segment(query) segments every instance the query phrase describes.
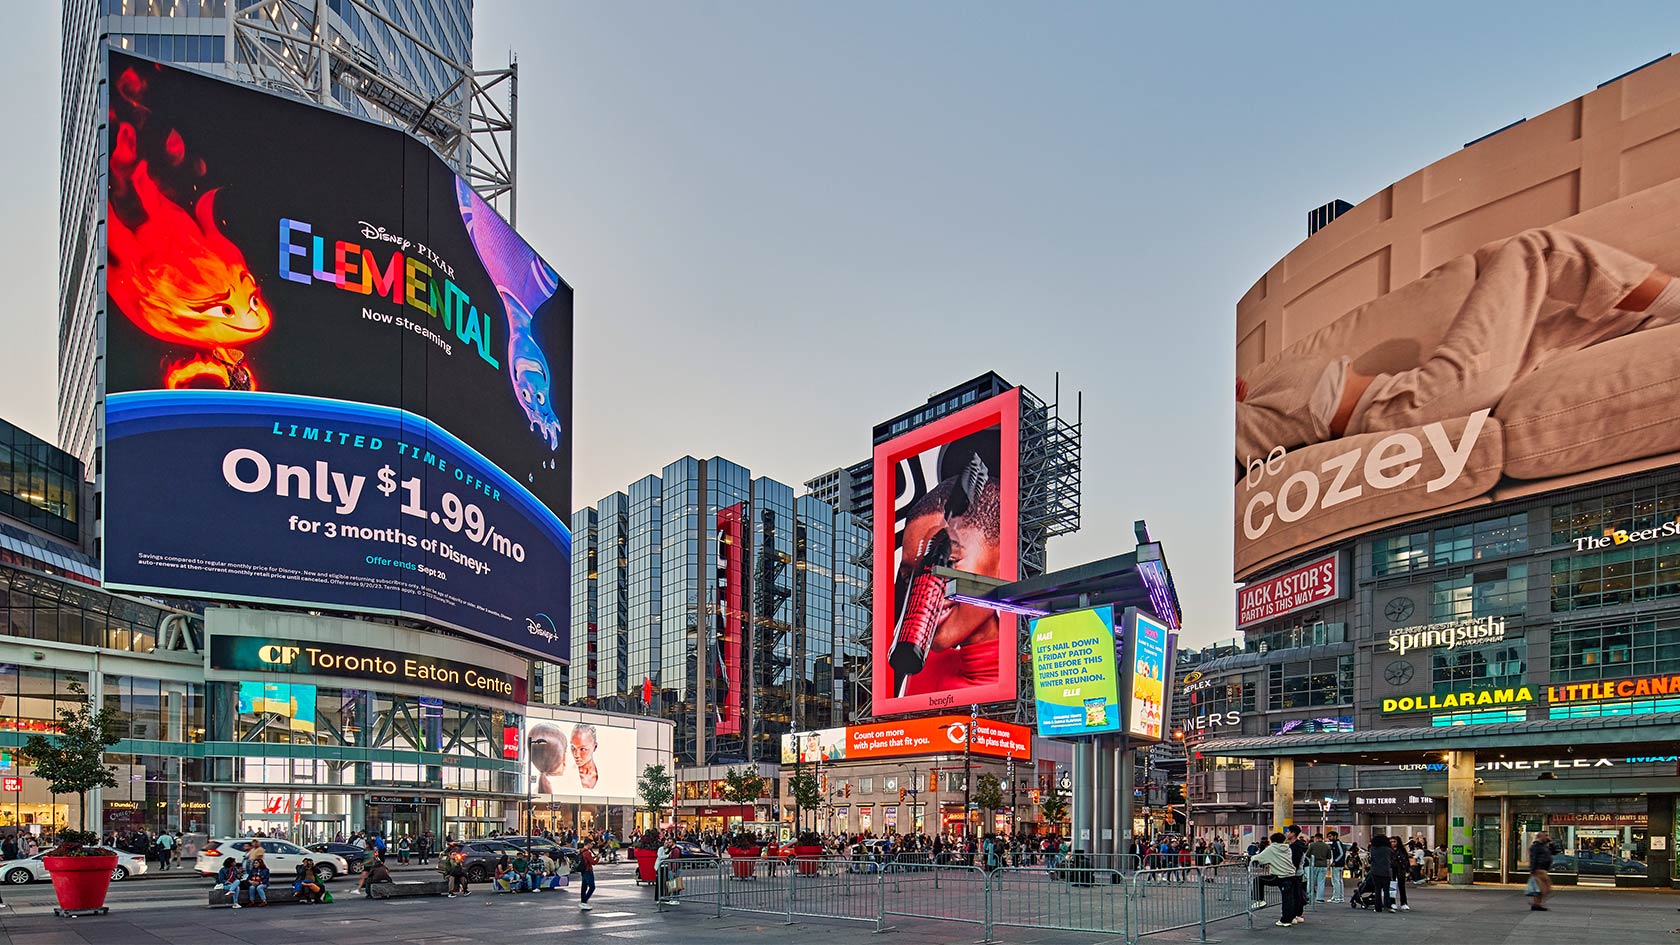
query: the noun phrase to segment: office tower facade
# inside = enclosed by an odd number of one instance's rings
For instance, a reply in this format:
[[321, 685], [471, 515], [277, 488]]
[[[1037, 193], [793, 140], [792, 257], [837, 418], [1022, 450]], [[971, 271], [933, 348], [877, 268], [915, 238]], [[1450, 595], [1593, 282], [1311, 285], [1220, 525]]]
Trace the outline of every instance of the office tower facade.
[[[282, 40], [253, 41], [236, 24], [251, 23], [284, 33], [311, 32], [294, 4], [254, 5], [242, 13], [237, 0], [65, 0], [62, 19], [60, 268], [59, 277], [59, 440], [62, 447], [83, 462], [91, 475], [98, 477], [102, 393], [101, 331], [104, 255], [101, 227], [105, 180], [103, 161], [106, 122], [103, 45], [283, 92], [296, 92], [273, 80], [273, 61], [288, 60]], [[320, 33], [346, 43], [363, 69], [377, 72], [388, 85], [429, 100], [449, 91], [457, 76], [438, 55], [471, 67], [473, 0], [328, 0]], [[339, 70], [321, 69], [324, 87], [315, 97], [363, 117], [392, 121], [392, 112], [374, 105], [368, 85], [344, 81]], [[398, 104], [386, 92], [385, 102], [393, 108]]]
[[676, 724], [676, 754], [683, 763], [777, 760], [785, 731], [845, 724], [867, 653], [868, 610], [854, 599], [867, 579], [858, 552], [868, 546], [867, 530], [827, 504], [727, 459], [684, 457], [574, 516], [575, 556], [588, 554], [584, 525], [595, 523], [595, 565], [582, 593], [574, 593], [574, 652], [566, 694], [571, 704], [663, 716]]

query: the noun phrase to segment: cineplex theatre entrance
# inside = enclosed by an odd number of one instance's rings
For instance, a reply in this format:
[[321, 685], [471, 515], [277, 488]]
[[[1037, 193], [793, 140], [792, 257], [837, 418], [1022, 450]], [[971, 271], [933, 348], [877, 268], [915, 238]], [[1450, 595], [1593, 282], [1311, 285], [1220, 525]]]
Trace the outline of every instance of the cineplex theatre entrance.
[[1426, 836], [1449, 847], [1449, 883], [1524, 882], [1529, 869], [1529, 847], [1545, 831], [1557, 849], [1552, 875], [1558, 883], [1611, 886], [1672, 886], [1680, 879], [1674, 852], [1680, 841], [1675, 809], [1680, 790], [1676, 747], [1680, 747], [1680, 712], [1640, 716], [1558, 719], [1495, 724], [1208, 739], [1197, 748], [1203, 756], [1266, 759], [1274, 772], [1273, 829], [1294, 821], [1294, 775], [1298, 765], [1352, 765], [1395, 786], [1351, 790], [1347, 799], [1354, 821], [1354, 839], [1365, 845], [1375, 831]]

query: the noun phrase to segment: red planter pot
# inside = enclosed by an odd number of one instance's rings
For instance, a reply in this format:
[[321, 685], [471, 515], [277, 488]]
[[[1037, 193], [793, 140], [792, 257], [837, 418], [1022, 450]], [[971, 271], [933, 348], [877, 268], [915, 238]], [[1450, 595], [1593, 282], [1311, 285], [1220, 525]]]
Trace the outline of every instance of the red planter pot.
[[793, 849], [797, 870], [800, 875], [816, 875], [820, 866], [819, 860], [823, 852], [823, 846], [812, 846], [796, 845]]
[[751, 878], [755, 872], [756, 862], [760, 854], [759, 849], [754, 847], [740, 848], [731, 847], [726, 851], [731, 859], [731, 867], [734, 877], [744, 879]]
[[44, 857], [43, 864], [49, 873], [60, 908], [66, 911], [79, 911], [99, 909], [104, 906], [113, 871], [118, 866], [118, 856]]
[[654, 883], [657, 879], [655, 865], [657, 851], [637, 848], [632, 848], [631, 853], [637, 865], [637, 880], [641, 883]]

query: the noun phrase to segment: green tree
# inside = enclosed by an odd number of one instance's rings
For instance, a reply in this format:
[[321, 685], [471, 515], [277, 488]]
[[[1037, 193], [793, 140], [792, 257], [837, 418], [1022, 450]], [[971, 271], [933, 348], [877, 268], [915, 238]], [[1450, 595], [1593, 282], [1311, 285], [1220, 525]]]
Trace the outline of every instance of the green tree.
[[1067, 814], [1068, 806], [1068, 798], [1057, 788], [1052, 788], [1042, 793], [1039, 805], [1039, 810], [1042, 817], [1047, 823], [1054, 825], [1063, 821]]
[[674, 796], [672, 777], [666, 771], [662, 764], [652, 764], [645, 768], [637, 783], [638, 795], [642, 802], [643, 808], [654, 813], [656, 821], [663, 812], [669, 807]]
[[[59, 732], [50, 735], [36, 734], [27, 740], [22, 750], [23, 757], [34, 766], [35, 774], [48, 782], [49, 790], [54, 794], [76, 794], [80, 800], [79, 811], [80, 830], [85, 833], [87, 828], [87, 792], [95, 788], [115, 788], [119, 783], [114, 769], [104, 763], [104, 752], [119, 740], [112, 720], [105, 710], [95, 710], [90, 700], [79, 698], [74, 709], [67, 707], [59, 708]], [[87, 691], [78, 683], [72, 682], [67, 687], [75, 697], [85, 697]]]
[[979, 808], [987, 813], [989, 823], [995, 818], [995, 811], [1003, 806], [1005, 802], [1002, 781], [995, 774], [985, 773], [978, 777], [970, 799]]
[[[789, 792], [797, 806], [814, 814], [823, 801], [823, 795], [818, 775], [814, 770], [802, 768], [789, 780]], [[803, 826], [796, 823], [796, 827]]]
[[737, 805], [755, 804], [762, 795], [768, 781], [750, 768], [740, 771], [731, 766], [726, 772], [723, 794], [726, 799]]

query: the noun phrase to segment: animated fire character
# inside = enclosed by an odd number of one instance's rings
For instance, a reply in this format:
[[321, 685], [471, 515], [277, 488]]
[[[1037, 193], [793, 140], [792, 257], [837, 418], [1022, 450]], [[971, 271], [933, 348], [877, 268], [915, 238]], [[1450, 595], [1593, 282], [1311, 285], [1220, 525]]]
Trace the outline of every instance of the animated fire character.
[[[191, 357], [167, 361], [163, 381], [167, 388], [204, 387], [254, 391], [258, 385], [241, 347], [265, 335], [271, 326], [272, 314], [239, 248], [222, 234], [215, 220], [215, 189], [198, 196], [191, 212], [164, 193], [153, 178], [150, 162], [140, 156], [139, 135], [133, 123], [121, 122], [111, 155], [112, 197], [108, 231], [108, 293], [117, 307], [137, 326], [157, 339], [197, 350]], [[118, 79], [117, 92], [137, 105], [145, 83], [130, 69]], [[161, 159], [177, 167], [186, 160], [184, 145], [177, 131], [168, 132]], [[125, 206], [118, 210], [119, 193]]]

